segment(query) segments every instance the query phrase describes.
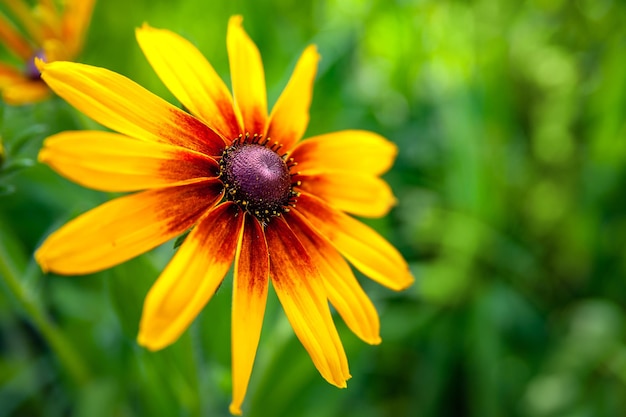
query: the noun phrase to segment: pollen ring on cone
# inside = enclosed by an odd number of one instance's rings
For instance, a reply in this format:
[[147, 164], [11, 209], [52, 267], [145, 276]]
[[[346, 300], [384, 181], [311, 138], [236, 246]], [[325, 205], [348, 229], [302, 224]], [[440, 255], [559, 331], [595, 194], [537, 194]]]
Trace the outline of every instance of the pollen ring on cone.
[[293, 182], [291, 170], [297, 164], [291, 159], [286, 159], [286, 154], [279, 155], [281, 145], [257, 134], [251, 135], [247, 133], [235, 139], [231, 145], [224, 150], [220, 160], [220, 179], [224, 185], [226, 199], [235, 202], [242, 209], [255, 216], [263, 224], [267, 224], [271, 219], [289, 211], [291, 207], [295, 207], [298, 192], [294, 191], [294, 186], [299, 186], [300, 182]]

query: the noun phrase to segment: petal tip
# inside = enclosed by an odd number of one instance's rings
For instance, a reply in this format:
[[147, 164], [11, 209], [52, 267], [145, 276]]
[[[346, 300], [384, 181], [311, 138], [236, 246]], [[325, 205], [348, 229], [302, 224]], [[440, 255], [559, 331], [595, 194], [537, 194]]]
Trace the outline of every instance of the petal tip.
[[381, 337], [377, 335], [377, 336], [366, 339], [365, 342], [371, 345], [378, 345], [382, 343], [382, 341]]
[[343, 389], [347, 388], [347, 381], [352, 378], [352, 375], [347, 370], [343, 370], [340, 374], [336, 375], [332, 378], [325, 378], [327, 382], [338, 388]]
[[135, 34], [138, 39], [142, 34], [147, 34], [147, 33], [156, 31], [159, 30], [153, 27], [148, 23], [147, 22], [143, 22], [141, 26], [136, 28], [135, 29]]
[[229, 26], [234, 25], [241, 26], [243, 21], [243, 16], [241, 15], [234, 15], [230, 17], [229, 22]]
[[34, 258], [37, 263], [40, 267], [43, 273], [46, 274], [50, 271], [49, 265], [46, 261], [43, 253], [42, 248], [40, 248], [34, 252]]
[[411, 286], [414, 282], [415, 280], [413, 276], [412, 276], [410, 272], [407, 272], [407, 274], [401, 282], [399, 282], [398, 289], [397, 287], [396, 291], [401, 291], [405, 290]]
[[320, 60], [321, 59], [321, 55], [316, 44], [311, 44], [306, 47], [305, 52], [314, 55], [314, 56], [316, 60]]
[[229, 411], [232, 415], [236, 415], [238, 416], [242, 415], [242, 411], [239, 405], [237, 405], [233, 403], [231, 403], [229, 407]]
[[39, 152], [37, 157], [37, 161], [40, 163], [46, 163], [48, 159], [47, 158], [47, 150], [44, 148], [42, 148]]
[[140, 330], [136, 340], [139, 345], [153, 352], [162, 349], [164, 346], [157, 340], [148, 336], [144, 331]]

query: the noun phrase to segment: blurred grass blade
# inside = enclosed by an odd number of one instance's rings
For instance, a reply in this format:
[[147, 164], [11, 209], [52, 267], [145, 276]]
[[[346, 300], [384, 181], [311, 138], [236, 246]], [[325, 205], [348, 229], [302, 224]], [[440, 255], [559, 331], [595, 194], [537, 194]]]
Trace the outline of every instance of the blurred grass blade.
[[0, 217], [0, 265], [0, 277], [7, 291], [23, 311], [26, 317], [48, 343], [57, 356], [61, 364], [72, 378], [76, 384], [80, 385], [88, 380], [89, 374], [87, 367], [78, 353], [46, 314], [43, 307], [28, 287], [24, 283], [22, 279], [27, 266], [27, 258], [19, 242], [6, 222]]

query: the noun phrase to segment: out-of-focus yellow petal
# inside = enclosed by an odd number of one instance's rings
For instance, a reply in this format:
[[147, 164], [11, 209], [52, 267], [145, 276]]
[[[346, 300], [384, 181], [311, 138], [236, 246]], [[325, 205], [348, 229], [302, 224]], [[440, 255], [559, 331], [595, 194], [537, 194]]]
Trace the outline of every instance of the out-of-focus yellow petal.
[[51, 93], [49, 88], [44, 83], [39, 80], [29, 80], [24, 78], [22, 82], [17, 82], [13, 84], [2, 87], [2, 97], [6, 104], [19, 105], [35, 103], [43, 100], [49, 97]]
[[[46, 8], [50, 10], [52, 14], [59, 16], [59, 11], [56, 3], [55, 0], [38, 0], [38, 7], [41, 8]], [[75, 1], [81, 1], [79, 0], [65, 0], [64, 4], [67, 4], [68, 2]]]
[[309, 354], [320, 374], [330, 383], [341, 388], [346, 387], [346, 382], [350, 377], [346, 356], [332, 319], [329, 308], [323, 279], [309, 255], [281, 216], [272, 220], [266, 227], [266, 236], [270, 254], [270, 273], [273, 285], [289, 321], [299, 339]]
[[30, 59], [34, 53], [33, 49], [28, 42], [15, 28], [12, 23], [8, 20], [4, 14], [0, 12], [0, 41], [13, 53], [24, 61]]
[[187, 328], [214, 294], [231, 265], [243, 225], [243, 216], [233, 203], [225, 203], [217, 206], [205, 216], [191, 232], [149, 292], [144, 303], [138, 338], [138, 343], [152, 350], [157, 350], [165, 347], [174, 342]]
[[151, 65], [163, 82], [174, 95], [191, 113], [197, 116], [213, 129], [227, 139], [232, 139], [243, 133], [240, 127], [234, 112], [232, 97], [226, 86], [210, 64], [198, 50], [195, 46], [185, 39], [170, 31], [153, 28], [145, 24], [142, 28], [136, 30], [136, 34], [139, 44]]
[[102, 270], [123, 262], [149, 250], [182, 233], [191, 227], [201, 216], [221, 199], [222, 183], [215, 179], [210, 179], [164, 188], [151, 190], [115, 199], [85, 213], [76, 218], [49, 236], [35, 253], [35, 257], [44, 272], [48, 271], [68, 275], [86, 274]]
[[301, 182], [300, 189], [325, 201], [337, 209], [361, 216], [368, 217], [380, 217], [384, 215], [396, 204], [396, 200], [388, 184], [379, 178], [371, 175], [345, 171], [315, 172], [306, 171], [293, 177]]
[[28, 81], [22, 73], [12, 66], [0, 63], [0, 89], [1, 89], [14, 84], [20, 84]]
[[283, 151], [289, 151], [295, 143], [301, 139], [309, 123], [309, 112], [313, 91], [313, 84], [317, 70], [317, 65], [320, 57], [315, 46], [311, 45], [305, 49], [296, 66], [290, 80], [273, 108], [269, 121], [268, 131], [266, 136], [283, 145]]
[[304, 192], [299, 198], [295, 209], [303, 215], [319, 233], [329, 240], [349, 261], [365, 275], [385, 286], [395, 290], [403, 290], [412, 284], [414, 280], [406, 262], [397, 250], [387, 241], [371, 228], [327, 204], [321, 200]]
[[212, 156], [221, 155], [225, 144], [222, 138], [203, 123], [187, 113], [177, 108], [125, 77], [105, 69], [82, 64], [58, 61], [46, 64], [38, 62], [42, 77], [55, 92], [79, 110], [103, 125], [128, 136], [143, 140], [163, 142], [181, 146]]
[[59, 61], [66, 60], [73, 58], [67, 49], [67, 45], [60, 40], [55, 38], [51, 38], [44, 41], [41, 46], [41, 56], [45, 58], [43, 59], [47, 62]]
[[262, 227], [256, 219], [252, 216], [245, 214], [246, 219], [242, 234], [240, 238], [236, 256], [234, 276], [232, 315], [232, 333], [231, 333], [233, 397], [230, 407], [230, 413], [237, 415], [242, 415], [241, 406], [244, 399], [257, 350], [265, 311], [269, 274], [269, 258], [267, 245]]
[[47, 138], [39, 154], [39, 161], [46, 163], [62, 175], [84, 186], [105, 191], [133, 191], [170, 185], [177, 182], [198, 178], [216, 177], [220, 168], [214, 159], [187, 149], [166, 144], [142, 141], [114, 133], [101, 131], [70, 131], [60, 133]]
[[39, 21], [36, 19], [32, 9], [24, 0], [3, 0], [4, 3], [19, 22], [22, 27], [27, 31], [30, 38], [36, 44], [40, 44], [43, 40], [43, 35], [42, 28]]
[[289, 225], [302, 244], [306, 252], [317, 267], [323, 277], [327, 294], [331, 303], [336, 309], [351, 330], [364, 341], [371, 344], [379, 344], [381, 341], [379, 333], [380, 329], [380, 322], [376, 309], [359, 284], [347, 263], [330, 243], [318, 235], [306, 221], [302, 215], [296, 211], [292, 211], [284, 215]]
[[259, 50], [243, 29], [241, 16], [234, 16], [229, 19], [227, 38], [227, 44], [231, 76], [235, 105], [238, 109], [242, 118], [244, 130], [252, 134], [264, 134], [267, 118], [267, 100], [264, 70]]
[[56, 5], [51, 5], [49, 1], [42, 1], [40, 0], [36, 6], [32, 10], [32, 14], [36, 20], [41, 36], [40, 44], [44, 40], [53, 38], [57, 39], [61, 39], [62, 35], [62, 20], [57, 8]]
[[290, 155], [298, 164], [298, 170], [302, 171], [309, 170], [339, 170], [357, 172], [373, 175], [379, 175], [387, 171], [392, 165], [397, 153], [397, 146], [376, 133], [358, 130], [347, 130], [313, 137], [298, 143]]
[[63, 12], [62, 23], [62, 38], [67, 48], [70, 59], [75, 58], [82, 49], [85, 40], [87, 29], [89, 26], [95, 3], [95, 0], [66, 0]]

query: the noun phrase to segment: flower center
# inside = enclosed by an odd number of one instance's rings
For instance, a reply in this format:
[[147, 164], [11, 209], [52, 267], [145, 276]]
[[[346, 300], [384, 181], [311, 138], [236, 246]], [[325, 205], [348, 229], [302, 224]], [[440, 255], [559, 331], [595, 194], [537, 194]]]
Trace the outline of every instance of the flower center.
[[263, 224], [267, 224], [272, 217], [280, 216], [284, 212], [288, 212], [289, 208], [295, 206], [295, 199], [299, 194], [292, 189], [300, 183], [292, 183], [290, 169], [295, 163], [291, 160], [285, 161], [285, 155], [281, 156], [276, 152], [281, 147], [277, 144], [270, 145], [269, 140], [262, 141], [260, 136], [247, 134], [234, 140], [232, 144], [223, 152], [220, 162], [220, 176], [226, 190], [226, 198], [236, 203], [243, 209], [257, 217]]

